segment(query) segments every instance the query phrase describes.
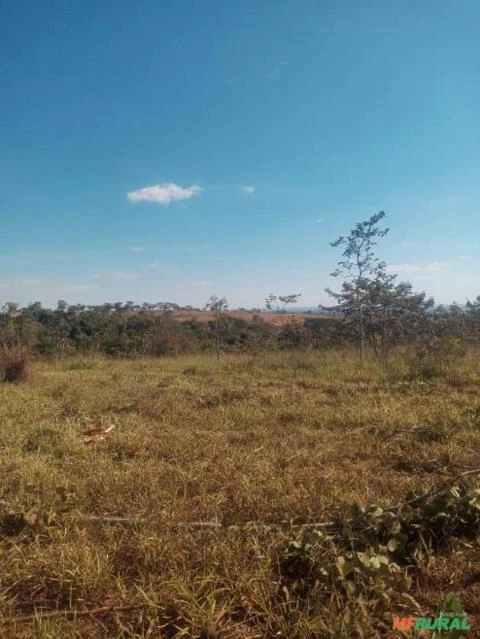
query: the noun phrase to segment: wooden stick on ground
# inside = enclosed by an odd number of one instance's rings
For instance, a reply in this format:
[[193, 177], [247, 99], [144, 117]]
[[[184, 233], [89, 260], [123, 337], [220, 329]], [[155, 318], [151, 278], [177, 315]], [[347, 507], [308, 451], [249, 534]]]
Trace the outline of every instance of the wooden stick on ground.
[[[219, 521], [174, 522], [166, 526], [174, 530], [216, 530], [223, 529], [236, 530], [251, 526], [287, 527], [301, 529], [330, 528], [342, 523], [351, 523], [351, 518], [340, 521], [333, 521], [311, 522], [300, 524], [285, 522], [248, 521], [241, 524], [225, 524]], [[134, 526], [139, 525], [146, 525], [154, 523], [153, 519], [131, 517], [87, 515], [80, 514], [74, 519], [83, 522], [89, 522], [101, 524], [124, 525]], [[469, 475], [480, 474], [480, 468], [473, 468], [456, 475], [450, 480], [433, 486], [425, 493], [402, 503], [384, 508], [385, 511], [396, 511], [406, 506], [413, 505], [428, 497], [438, 494], [452, 482]], [[16, 506], [12, 503], [0, 499], [0, 506], [11, 508]]]
[[39, 611], [33, 614], [20, 617], [15, 617], [0, 622], [0, 625], [12, 625], [18, 623], [27, 623], [33, 621], [38, 618], [45, 619], [60, 617], [72, 618], [80, 616], [91, 616], [121, 612], [150, 607], [154, 604], [144, 603], [113, 606], [108, 606], [85, 610], [79, 610], [73, 609], [49, 611]]

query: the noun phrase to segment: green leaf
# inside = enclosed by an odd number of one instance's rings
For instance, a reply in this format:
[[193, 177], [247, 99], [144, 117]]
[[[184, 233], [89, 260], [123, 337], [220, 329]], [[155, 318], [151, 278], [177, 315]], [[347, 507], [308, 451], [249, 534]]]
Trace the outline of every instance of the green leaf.
[[452, 592], [447, 594], [444, 605], [446, 612], [454, 612], [456, 613], [463, 612], [463, 607], [459, 598], [455, 593]]

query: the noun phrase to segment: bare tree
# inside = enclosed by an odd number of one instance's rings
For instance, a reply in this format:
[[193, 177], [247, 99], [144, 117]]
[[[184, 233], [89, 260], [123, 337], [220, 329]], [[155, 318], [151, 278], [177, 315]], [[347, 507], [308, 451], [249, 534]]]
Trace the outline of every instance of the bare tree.
[[269, 294], [265, 300], [265, 306], [267, 310], [279, 313], [285, 312], [287, 305], [297, 303], [299, 298], [301, 297], [301, 294], [297, 294], [283, 295], [278, 296], [273, 294]]
[[378, 238], [384, 237], [390, 230], [379, 228], [379, 223], [386, 215], [381, 211], [365, 221], [356, 224], [347, 237], [342, 236], [330, 245], [334, 247], [344, 246], [342, 258], [332, 276], [343, 278], [342, 286], [338, 293], [326, 288], [327, 293], [337, 300], [337, 307], [356, 330], [359, 339], [362, 363], [364, 361], [366, 339], [368, 339], [376, 355], [382, 352], [388, 367], [388, 357], [392, 335], [411, 330], [425, 319], [425, 311], [433, 306], [433, 299], [426, 297], [425, 293], [413, 293], [411, 284], [403, 282], [395, 283], [397, 276], [388, 272], [387, 265], [376, 256], [374, 250]]
[[205, 310], [212, 311], [215, 315], [215, 329], [216, 343], [217, 359], [219, 359], [222, 347], [222, 337], [221, 326], [222, 316], [228, 309], [228, 303], [225, 297], [220, 298], [213, 294], [207, 301], [205, 305]]

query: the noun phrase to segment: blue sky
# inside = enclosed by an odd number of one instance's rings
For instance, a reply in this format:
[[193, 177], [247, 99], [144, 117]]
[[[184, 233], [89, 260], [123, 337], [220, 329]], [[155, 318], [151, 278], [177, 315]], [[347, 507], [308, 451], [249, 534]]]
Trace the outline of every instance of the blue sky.
[[340, 255], [328, 243], [361, 220], [384, 208], [391, 230], [378, 252], [398, 274], [441, 302], [464, 301], [480, 293], [479, 233], [480, 229], [480, 3], [476, 1], [324, 2], [320, 0], [215, 0], [41, 2], [4, 0], [0, 5], [0, 212], [1, 218], [0, 301], [92, 303], [125, 300], [202, 305], [211, 294], [225, 295], [233, 306], [261, 306], [267, 293], [301, 293], [303, 306], [330, 302], [323, 288], [336, 283], [328, 276]]

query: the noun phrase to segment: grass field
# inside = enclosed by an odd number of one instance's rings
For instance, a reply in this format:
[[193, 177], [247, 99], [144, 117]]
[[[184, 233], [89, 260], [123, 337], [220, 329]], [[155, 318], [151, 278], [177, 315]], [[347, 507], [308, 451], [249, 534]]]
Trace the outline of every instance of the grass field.
[[[299, 529], [285, 523], [322, 522], [349, 517], [351, 503], [387, 506], [404, 502], [409, 491], [422, 491], [480, 466], [480, 361], [471, 355], [421, 377], [408, 357], [393, 356], [388, 374], [373, 362], [361, 367], [356, 354], [332, 352], [251, 358], [237, 356], [121, 361], [102, 359], [82, 359], [33, 364], [27, 381], [0, 387], [0, 637], [96, 637], [307, 638], [390, 637], [403, 635], [391, 631], [392, 615], [437, 613], [449, 592], [457, 593], [471, 623], [480, 622], [480, 546], [475, 537], [425, 554], [413, 569], [402, 565], [399, 574], [413, 576], [408, 593], [383, 585], [374, 576], [351, 593], [317, 567], [337, 565], [341, 551], [332, 538], [323, 540], [314, 558]], [[217, 522], [223, 526], [208, 528], [179, 526], [181, 522]]]

